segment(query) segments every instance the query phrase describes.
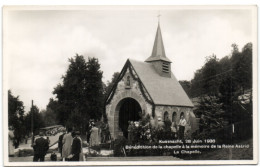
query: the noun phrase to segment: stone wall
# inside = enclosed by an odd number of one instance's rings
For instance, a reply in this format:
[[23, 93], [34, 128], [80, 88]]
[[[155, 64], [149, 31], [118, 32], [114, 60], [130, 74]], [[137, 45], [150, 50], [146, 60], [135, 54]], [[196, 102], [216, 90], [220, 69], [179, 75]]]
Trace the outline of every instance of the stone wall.
[[177, 123], [179, 122], [181, 113], [183, 112], [184, 114], [184, 116], [187, 122], [189, 123], [190, 114], [192, 111], [193, 110], [189, 107], [184, 107], [168, 106], [156, 106], [155, 109], [155, 111], [157, 118], [160, 117], [161, 117], [163, 121], [164, 119], [164, 113], [167, 112], [168, 112], [169, 118], [172, 122], [172, 116], [175, 111], [176, 115], [176, 119]]

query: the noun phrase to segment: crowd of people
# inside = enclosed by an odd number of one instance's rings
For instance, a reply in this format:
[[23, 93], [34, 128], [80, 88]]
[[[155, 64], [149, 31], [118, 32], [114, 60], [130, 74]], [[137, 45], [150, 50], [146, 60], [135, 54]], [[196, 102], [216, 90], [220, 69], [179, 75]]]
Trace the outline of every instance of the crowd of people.
[[[80, 161], [84, 160], [82, 147], [83, 145], [82, 139], [80, 137], [80, 131], [72, 132], [71, 133], [72, 129], [68, 128], [66, 133], [63, 134], [59, 136], [58, 148], [61, 155], [63, 161]], [[90, 148], [96, 146], [98, 146], [106, 141], [109, 135], [108, 134], [109, 130], [108, 129], [108, 125], [106, 124], [101, 124], [100, 127], [97, 127], [97, 123], [96, 123], [92, 120], [90, 120], [89, 123], [88, 128], [86, 132], [86, 143], [89, 147]]]
[[[80, 136], [80, 131], [72, 131], [72, 128], [63, 129], [63, 133], [59, 136], [58, 143], [58, 149], [61, 156], [61, 161], [82, 161], [86, 158], [83, 156], [83, 142]], [[86, 138], [84, 143], [90, 147], [98, 146], [102, 143], [106, 143], [111, 138], [110, 136], [108, 124], [102, 123], [98, 124], [93, 122], [95, 121], [90, 121], [86, 133]], [[33, 161], [44, 161], [50, 146], [50, 141], [48, 137], [44, 137], [43, 132], [39, 131], [39, 137], [36, 138], [32, 144], [33, 149], [34, 153]], [[174, 138], [177, 138], [181, 140], [184, 140], [185, 127], [187, 123], [185, 119], [183, 114], [182, 114], [178, 123], [174, 121], [170, 123], [170, 129], [172, 133]], [[138, 127], [140, 122], [136, 121], [128, 121], [128, 140], [131, 141], [134, 139], [133, 131]], [[14, 156], [14, 150], [12, 140], [14, 136], [13, 132], [9, 130], [9, 156]], [[162, 129], [166, 127], [166, 121], [162, 121], [160, 116], [157, 121], [157, 129]], [[151, 140], [151, 128], [146, 128], [142, 135], [146, 137], [145, 140]], [[148, 121], [149, 127], [153, 127], [153, 123]]]
[[[72, 128], [68, 128], [66, 129], [64, 128], [61, 135], [59, 136], [58, 141], [58, 149], [61, 156], [60, 160], [65, 161], [80, 161], [84, 160], [83, 153], [83, 142], [80, 136], [80, 132], [78, 131], [72, 131]], [[86, 133], [86, 138], [84, 142], [85, 143], [90, 147], [98, 146], [102, 143], [104, 143], [109, 140], [110, 136], [108, 124], [102, 123], [104, 122], [95, 123], [94, 120], [90, 120], [89, 123]], [[36, 136], [33, 140], [31, 147], [33, 148], [33, 155], [34, 153], [33, 161], [44, 161], [46, 155], [49, 150], [50, 144], [50, 140], [48, 136], [45, 135], [43, 131], [40, 131], [38, 136]], [[13, 131], [10, 127], [9, 130], [8, 147], [9, 157], [13, 157], [14, 155], [15, 150], [14, 143], [14, 133]], [[51, 160], [56, 160], [58, 156], [54, 153], [51, 155]], [[53, 154], [57, 157], [56, 158], [52, 159]], [[27, 139], [26, 137], [25, 144], [27, 144], [28, 137]]]
[[151, 141], [156, 141], [159, 139], [169, 139], [169, 137], [172, 139], [179, 139], [183, 141], [184, 141], [185, 135], [185, 127], [187, 126], [187, 122], [184, 116], [184, 114], [181, 114], [180, 119], [177, 123], [177, 121], [172, 121], [172, 122], [168, 119], [166, 118], [163, 122], [160, 116], [157, 119], [157, 123], [152, 119], [149, 117], [143, 119], [147, 121], [142, 122], [142, 120], [138, 121], [128, 121], [128, 129], [126, 135], [124, 135], [128, 140], [131, 143], [138, 140], [143, 140], [153, 142]]
[[[65, 129], [63, 134], [59, 136], [58, 145], [59, 151], [61, 154], [61, 160], [64, 161], [78, 161], [83, 160], [82, 143], [82, 141], [80, 137], [80, 132], [78, 131], [73, 131], [73, 133], [71, 128], [68, 128], [67, 131]], [[32, 145], [34, 151], [34, 155], [33, 160], [34, 162], [41, 161], [41, 162], [45, 160], [45, 157], [49, 149], [50, 145], [50, 141], [48, 137], [45, 138], [43, 132], [39, 132], [39, 137], [37, 137], [34, 141]], [[57, 156], [54, 152], [55, 157], [51, 156], [51, 160], [57, 160]]]
[[59, 136], [58, 144], [58, 148], [61, 155], [61, 160], [64, 161], [81, 161], [84, 159], [83, 154], [82, 140], [80, 136], [80, 132], [78, 131], [72, 131], [72, 128], [68, 128], [66, 133], [63, 133], [63, 134]]

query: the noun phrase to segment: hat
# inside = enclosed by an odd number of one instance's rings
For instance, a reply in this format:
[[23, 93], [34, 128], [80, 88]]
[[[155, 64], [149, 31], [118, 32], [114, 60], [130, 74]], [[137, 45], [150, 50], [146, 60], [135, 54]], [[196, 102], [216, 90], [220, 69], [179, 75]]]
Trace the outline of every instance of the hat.
[[78, 131], [75, 132], [76, 135], [80, 135], [80, 132]]

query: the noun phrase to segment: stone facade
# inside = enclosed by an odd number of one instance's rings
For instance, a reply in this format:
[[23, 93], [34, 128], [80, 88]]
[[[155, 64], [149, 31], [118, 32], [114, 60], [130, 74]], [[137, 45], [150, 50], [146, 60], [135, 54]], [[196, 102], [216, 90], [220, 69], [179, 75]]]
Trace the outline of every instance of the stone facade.
[[[153, 118], [156, 126], [157, 125], [157, 121], [159, 117], [161, 117], [163, 121], [164, 119], [166, 111], [168, 113], [168, 117], [172, 122], [173, 120], [173, 114], [176, 114], [175, 119], [176, 123], [178, 123], [180, 118], [181, 113], [183, 112], [186, 120], [189, 126], [190, 122], [190, 115], [192, 111], [192, 108], [188, 107], [165, 106], [155, 106], [155, 114], [154, 119], [152, 116], [152, 105], [148, 103], [145, 99], [143, 94], [142, 94], [140, 86], [137, 80], [137, 76], [135, 74], [134, 78], [129, 71], [129, 69], [127, 69], [124, 75], [120, 81], [119, 81], [115, 90], [115, 92], [110, 103], [106, 105], [106, 112], [108, 120], [111, 137], [116, 138], [122, 135], [122, 132], [119, 127], [119, 111], [122, 104], [122, 100], [126, 98], [131, 98], [136, 100], [139, 104], [141, 108], [143, 114], [147, 115], [148, 114], [150, 115], [152, 120]], [[144, 95], [148, 96], [147, 91]]]
[[[107, 116], [111, 135], [114, 139], [118, 137], [118, 135], [121, 135], [121, 131], [119, 128], [119, 111], [122, 104], [122, 100], [126, 98], [132, 98], [136, 100], [139, 104], [142, 110], [142, 113], [152, 115], [152, 105], [145, 101], [139, 86], [138, 81], [134, 79], [132, 75], [129, 73], [129, 69], [127, 69], [127, 70], [123, 77], [118, 83], [113, 97], [109, 104], [106, 105], [106, 112]], [[127, 85], [127, 80], [130, 79], [130, 86]]]

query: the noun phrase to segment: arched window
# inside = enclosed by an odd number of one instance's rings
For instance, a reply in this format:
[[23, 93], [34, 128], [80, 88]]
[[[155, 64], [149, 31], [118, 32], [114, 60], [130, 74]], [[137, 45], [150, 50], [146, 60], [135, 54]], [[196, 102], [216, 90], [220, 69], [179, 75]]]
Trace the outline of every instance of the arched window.
[[175, 122], [176, 124], [177, 114], [176, 112], [173, 112], [172, 117], [172, 122]]
[[165, 122], [168, 118], [169, 120], [169, 115], [167, 111], [165, 111], [164, 114], [164, 120]]
[[127, 76], [127, 86], [130, 86], [130, 76]]
[[181, 116], [184, 116], [184, 112], [181, 112], [180, 117], [181, 119]]

